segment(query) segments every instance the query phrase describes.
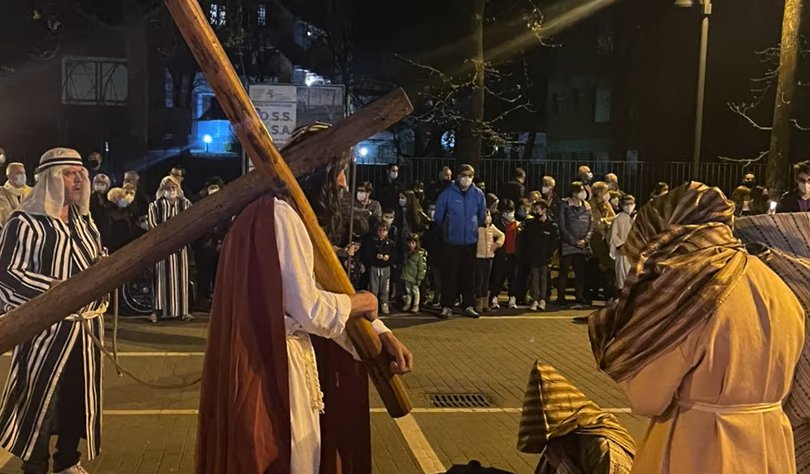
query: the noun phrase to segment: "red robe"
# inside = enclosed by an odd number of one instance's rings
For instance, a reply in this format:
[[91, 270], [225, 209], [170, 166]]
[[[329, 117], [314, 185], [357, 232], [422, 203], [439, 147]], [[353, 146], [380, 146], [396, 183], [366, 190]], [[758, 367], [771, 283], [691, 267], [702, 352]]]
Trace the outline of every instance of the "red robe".
[[[278, 254], [275, 243], [274, 198], [268, 194], [248, 206], [235, 221], [224, 242], [216, 281], [201, 391], [196, 470], [198, 474], [285, 474], [290, 472], [290, 416], [285, 324], [282, 303], [282, 284]], [[367, 375], [348, 353], [333, 342], [313, 337], [326, 411], [321, 420], [322, 450], [321, 473], [367, 473], [371, 471], [370, 424]]]

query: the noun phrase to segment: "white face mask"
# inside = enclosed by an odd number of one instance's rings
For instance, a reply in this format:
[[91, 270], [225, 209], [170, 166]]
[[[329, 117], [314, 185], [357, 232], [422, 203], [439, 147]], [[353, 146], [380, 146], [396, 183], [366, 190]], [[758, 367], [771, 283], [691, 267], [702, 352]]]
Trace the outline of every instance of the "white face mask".
[[550, 188], [547, 186], [542, 186], [541, 189], [541, 194], [544, 195], [548, 195]]
[[387, 217], [383, 218], [383, 220], [386, 224], [391, 225], [393, 223], [394, 219], [391, 217]]
[[459, 183], [462, 189], [467, 189], [472, 185], [473, 179], [470, 177], [465, 176], [459, 178]]
[[622, 207], [623, 211], [628, 214], [632, 214], [635, 209], [636, 205], [634, 204], [627, 204]]
[[508, 212], [504, 213], [504, 217], [506, 221], [511, 222], [513, 221], [515, 217], [515, 212], [513, 211]]
[[582, 201], [586, 200], [587, 196], [587, 195], [586, 191], [582, 191], [577, 194], [577, 198]]
[[6, 158], [5, 154], [0, 154], [0, 165], [4, 164], [6, 162]]
[[221, 189], [217, 186], [213, 186], [208, 188], [207, 193], [210, 195], [215, 193], [219, 191]]
[[430, 219], [433, 220], [435, 216], [435, 210], [428, 210], [427, 214]]
[[398, 172], [390, 172], [389, 175], [392, 180], [394, 180], [398, 178]]
[[798, 188], [801, 194], [803, 195], [807, 195], [808, 191], [808, 183], [804, 182], [800, 182], [798, 185]]
[[26, 176], [27, 175], [24, 174], [16, 176], [12, 182], [13, 185], [17, 187], [22, 187], [26, 185]]
[[124, 198], [118, 200], [117, 204], [119, 208], [125, 208], [129, 206], [130, 202], [128, 199]]
[[405, 198], [400, 198], [398, 201], [400, 207], [405, 207], [407, 202]]
[[368, 193], [366, 192], [357, 192], [356, 195], [357, 200], [361, 202], [363, 202], [367, 199], [368, 195]]
[[611, 205], [615, 207], [617, 207], [619, 204], [619, 199], [617, 198], [612, 198], [610, 201]]

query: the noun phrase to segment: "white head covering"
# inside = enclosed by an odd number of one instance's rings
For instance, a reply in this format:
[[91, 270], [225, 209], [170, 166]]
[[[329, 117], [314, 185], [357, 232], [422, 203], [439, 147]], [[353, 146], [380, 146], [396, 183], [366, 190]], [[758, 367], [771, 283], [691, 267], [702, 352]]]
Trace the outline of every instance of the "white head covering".
[[180, 182], [172, 175], [168, 175], [162, 179], [156, 194], [156, 199], [163, 197], [163, 193], [169, 183], [173, 183], [177, 186], [178, 192], [178, 196], [181, 200], [185, 198]]
[[[39, 166], [36, 170], [37, 183], [28, 197], [21, 203], [19, 210], [32, 214], [46, 215], [55, 219], [60, 219], [64, 203], [64, 182], [62, 172], [66, 166], [83, 166], [81, 155], [76, 150], [65, 148], [53, 148], [42, 155]], [[89, 178], [85, 169], [82, 175], [82, 196], [80, 201], [77, 205], [81, 215], [89, 215], [90, 187]]]

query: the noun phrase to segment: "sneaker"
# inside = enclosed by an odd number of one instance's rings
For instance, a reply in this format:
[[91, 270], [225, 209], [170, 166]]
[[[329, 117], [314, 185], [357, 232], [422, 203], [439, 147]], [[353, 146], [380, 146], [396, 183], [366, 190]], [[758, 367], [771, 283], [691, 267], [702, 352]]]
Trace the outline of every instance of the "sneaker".
[[586, 306], [580, 303], [574, 303], [570, 308], [570, 309], [575, 310], [582, 310], [586, 309]]
[[496, 310], [500, 309], [499, 301], [497, 296], [493, 296], [491, 300], [490, 307], [492, 310]]
[[535, 301], [534, 300], [531, 304], [529, 309], [532, 311], [537, 311], [538, 309], [538, 303]]
[[181, 319], [182, 321], [187, 322], [193, 321], [195, 318], [190, 314], [186, 314], [181, 317]]
[[545, 311], [546, 309], [546, 304], [545, 300], [541, 300], [538, 304], [538, 309], [541, 311]]
[[453, 313], [452, 309], [448, 307], [444, 307], [438, 317], [441, 319], [449, 319], [452, 315]]
[[383, 303], [381, 306], [380, 312], [384, 315], [388, 315], [390, 312], [389, 307], [387, 303]]
[[510, 309], [517, 309], [517, 305], [516, 298], [514, 297], [510, 297], [509, 300], [508, 305]]
[[441, 304], [439, 300], [438, 299], [434, 300], [428, 305], [434, 308], [440, 308], [441, 306]]
[[158, 318], [156, 314], [154, 313], [153, 313], [148, 316], [148, 321], [154, 324], [155, 324], [158, 322]]
[[462, 315], [473, 318], [477, 318], [476, 319], [480, 317], [480, 314], [476, 312], [472, 306], [468, 306], [467, 308], [463, 310]]
[[76, 464], [76, 465], [68, 468], [62, 471], [60, 471], [54, 474], [90, 474], [80, 465], [82, 464]]
[[410, 313], [419, 313], [420, 309], [418, 305], [414, 305], [410, 310]]

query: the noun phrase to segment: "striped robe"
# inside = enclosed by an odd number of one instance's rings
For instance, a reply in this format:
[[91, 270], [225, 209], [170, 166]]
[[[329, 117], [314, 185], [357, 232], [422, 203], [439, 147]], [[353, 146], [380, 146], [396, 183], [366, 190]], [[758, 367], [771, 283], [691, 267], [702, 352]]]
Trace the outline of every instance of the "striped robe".
[[[172, 254], [164, 260], [157, 263], [155, 267], [154, 287], [155, 313], [165, 318], [177, 318], [189, 313], [189, 271], [188, 248], [184, 247], [179, 251]], [[173, 203], [162, 197], [150, 204], [148, 214], [148, 225], [150, 230], [167, 221], [181, 212], [189, 208], [191, 204], [187, 199], [181, 197]]]
[[[29, 341], [18, 346], [13, 350], [11, 366], [0, 407], [0, 446], [24, 460], [28, 460], [38, 437], [41, 425], [65, 364], [76, 343], [82, 347], [84, 375], [85, 435], [89, 460], [99, 453], [101, 435], [102, 379], [101, 353], [93, 344], [92, 339], [82, 322], [65, 320], [53, 325]], [[0, 239], [0, 311], [6, 312], [47, 291], [54, 280], [65, 280], [96, 263], [102, 252], [100, 237], [95, 225], [89, 216], [81, 216], [74, 206], [69, 212], [69, 223], [42, 215], [15, 212], [4, 226]], [[103, 341], [103, 317], [98, 317], [89, 321], [90, 330]], [[82, 313], [103, 310], [106, 302], [100, 300], [92, 303], [82, 309]]]

